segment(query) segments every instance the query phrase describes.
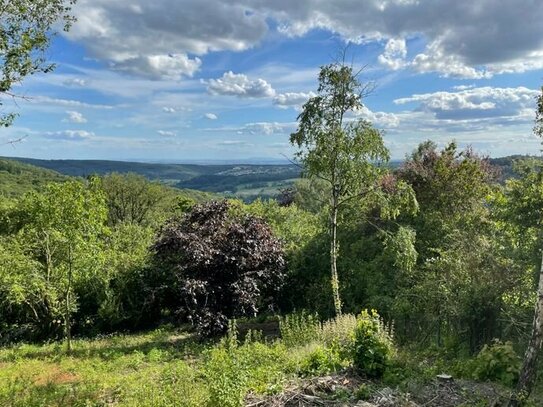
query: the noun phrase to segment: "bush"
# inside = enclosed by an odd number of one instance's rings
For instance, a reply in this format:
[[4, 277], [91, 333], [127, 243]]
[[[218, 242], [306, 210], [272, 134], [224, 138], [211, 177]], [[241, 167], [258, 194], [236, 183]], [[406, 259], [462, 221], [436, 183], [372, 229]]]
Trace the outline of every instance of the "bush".
[[320, 376], [335, 372], [336, 372], [345, 366], [338, 346], [325, 347], [321, 345], [316, 345], [314, 349], [308, 354], [301, 364], [300, 371], [301, 375], [306, 376]]
[[473, 375], [475, 379], [497, 381], [508, 386], [512, 386], [518, 378], [521, 360], [514, 350], [510, 342], [503, 343], [499, 341], [495, 341], [491, 346], [485, 345], [479, 353], [473, 362]]
[[354, 366], [369, 377], [381, 377], [389, 363], [394, 353], [394, 349], [391, 336], [385, 328], [384, 324], [375, 310], [369, 311], [365, 310], [359, 315], [355, 332], [353, 359]]
[[253, 342], [246, 338], [244, 344], [240, 345], [237, 339], [235, 322], [230, 322], [228, 334], [218, 345], [206, 352], [203, 370], [208, 385], [209, 403], [210, 407], [242, 407], [247, 392], [252, 391], [259, 394], [273, 394], [282, 391], [282, 383], [290, 369], [290, 365], [286, 348], [281, 343], [265, 344], [257, 341]]
[[303, 310], [302, 312], [286, 315], [279, 318], [279, 325], [282, 342], [288, 347], [298, 346], [308, 344], [318, 339], [320, 327], [321, 325], [317, 314], [309, 314]]
[[173, 219], [163, 226], [153, 247], [156, 262], [177, 276], [180, 282], [181, 310], [198, 329], [199, 333], [209, 336], [225, 333], [228, 325], [228, 319], [246, 316], [255, 317], [258, 311], [268, 306], [283, 282], [285, 263], [283, 249], [280, 241], [274, 237], [271, 229], [262, 219], [249, 215], [236, 214], [228, 200], [197, 205], [181, 219]]

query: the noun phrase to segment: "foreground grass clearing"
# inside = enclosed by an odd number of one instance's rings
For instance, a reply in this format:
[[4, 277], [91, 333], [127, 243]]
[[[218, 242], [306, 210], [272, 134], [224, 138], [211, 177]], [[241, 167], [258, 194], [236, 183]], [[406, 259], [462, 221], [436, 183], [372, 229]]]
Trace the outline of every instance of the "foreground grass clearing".
[[21, 345], [0, 350], [0, 406], [102, 406], [106, 405], [135, 406], [146, 405], [150, 406], [171, 405], [175, 399], [177, 405], [197, 406], [205, 404], [206, 392], [205, 382], [194, 366], [205, 346], [195, 341], [190, 334], [170, 329], [162, 329], [138, 335], [117, 335], [95, 340], [74, 340], [72, 353], [67, 356], [61, 343], [53, 343], [42, 346], [32, 345]]
[[[281, 339], [263, 341], [262, 334], [250, 330], [243, 341], [239, 341], [234, 329], [218, 343], [197, 341], [192, 334], [179, 329], [163, 328], [147, 333], [127, 335], [113, 335], [91, 340], [75, 340], [72, 353], [66, 354], [62, 343], [39, 345], [22, 344], [0, 350], [0, 407], [86, 406], [117, 406], [170, 407], [174, 406], [237, 407], [248, 405], [274, 406], [283, 399], [318, 400], [315, 405], [335, 405], [340, 401], [347, 405], [355, 405], [361, 400], [370, 400], [377, 405], [404, 406], [408, 399], [416, 405], [439, 406], [482, 405], [505, 400], [510, 390], [500, 385], [470, 380], [475, 367], [482, 366], [480, 358], [461, 360], [437, 359], [438, 353], [425, 355], [417, 352], [401, 351], [390, 361], [382, 378], [368, 379], [369, 371], [353, 369], [352, 355], [343, 353], [354, 344], [349, 343], [355, 325], [364, 321], [364, 312], [358, 317], [347, 315], [322, 323], [312, 316], [304, 313], [280, 318]], [[454, 386], [446, 393], [435, 380], [437, 373], [450, 372], [455, 378]], [[390, 400], [385, 404], [376, 401], [385, 393]], [[540, 393], [536, 392], [533, 405], [541, 405]]]

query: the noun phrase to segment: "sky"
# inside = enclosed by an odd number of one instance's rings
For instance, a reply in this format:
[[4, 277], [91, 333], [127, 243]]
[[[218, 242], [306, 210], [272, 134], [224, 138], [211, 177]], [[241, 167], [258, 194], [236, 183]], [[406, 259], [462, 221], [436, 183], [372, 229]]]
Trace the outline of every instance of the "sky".
[[[347, 60], [356, 67], [364, 67], [359, 80], [373, 84], [375, 90], [363, 100], [364, 106], [354, 117], [367, 119], [384, 132], [384, 139], [393, 159], [402, 159], [421, 142], [430, 139], [442, 146], [454, 139], [462, 148], [469, 145], [482, 154], [496, 157], [514, 154], [539, 154], [540, 142], [532, 133], [536, 97], [543, 83], [543, 2], [539, 0], [116, 0], [79, 0], [73, 11], [78, 20], [69, 32], [56, 36], [46, 56], [58, 66], [54, 72], [30, 77], [12, 90], [25, 98], [3, 99], [3, 110], [17, 112], [19, 116], [11, 127], [0, 130], [0, 155], [53, 159], [98, 159], [170, 162], [227, 161], [278, 161], [293, 156], [288, 135], [294, 131], [302, 105], [316, 93], [319, 67], [333, 62], [347, 45]], [[23, 137], [24, 141], [12, 145], [4, 143]]]

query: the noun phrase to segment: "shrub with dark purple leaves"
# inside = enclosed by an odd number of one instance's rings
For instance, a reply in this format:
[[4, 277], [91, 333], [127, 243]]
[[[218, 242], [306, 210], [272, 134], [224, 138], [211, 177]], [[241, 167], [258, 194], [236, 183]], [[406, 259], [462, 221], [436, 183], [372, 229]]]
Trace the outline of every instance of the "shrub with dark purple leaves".
[[197, 328], [200, 333], [206, 337], [226, 332], [229, 319], [246, 316], [256, 316], [257, 312], [273, 301], [273, 296], [283, 283], [285, 263], [283, 249], [280, 243], [264, 220], [250, 215], [235, 214], [227, 200], [196, 205], [183, 218], [170, 220], [161, 230], [154, 246], [156, 260], [174, 272], [178, 276], [182, 302], [181, 311]]

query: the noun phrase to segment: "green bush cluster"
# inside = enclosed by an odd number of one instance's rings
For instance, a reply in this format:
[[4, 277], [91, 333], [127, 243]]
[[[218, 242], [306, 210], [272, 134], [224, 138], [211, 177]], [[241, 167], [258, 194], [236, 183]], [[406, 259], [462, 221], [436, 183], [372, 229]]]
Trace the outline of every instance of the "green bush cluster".
[[373, 310], [369, 311], [363, 310], [358, 317], [355, 334], [353, 360], [354, 366], [369, 377], [381, 377], [384, 373], [394, 353], [394, 348], [391, 336], [387, 331], [377, 311]]
[[507, 386], [511, 386], [517, 381], [519, 374], [521, 364], [521, 360], [515, 351], [511, 342], [507, 342], [495, 341], [493, 344], [484, 346], [471, 364], [474, 378], [480, 380], [487, 380], [500, 382]]

